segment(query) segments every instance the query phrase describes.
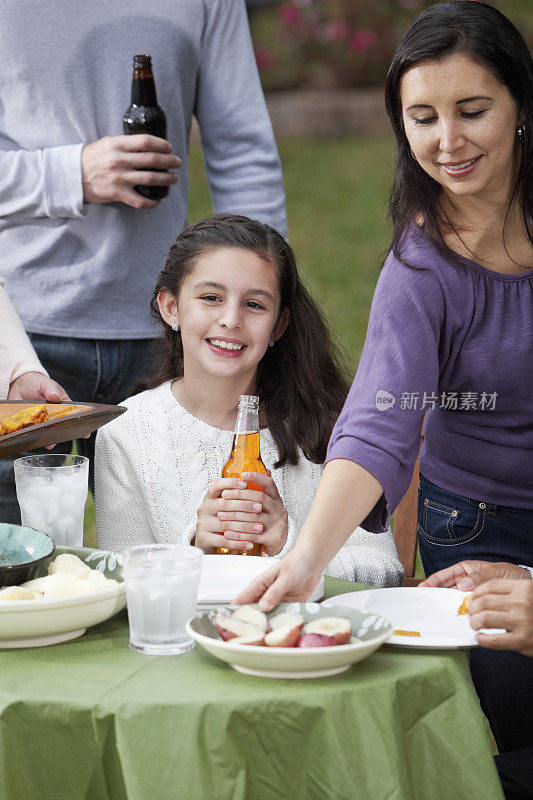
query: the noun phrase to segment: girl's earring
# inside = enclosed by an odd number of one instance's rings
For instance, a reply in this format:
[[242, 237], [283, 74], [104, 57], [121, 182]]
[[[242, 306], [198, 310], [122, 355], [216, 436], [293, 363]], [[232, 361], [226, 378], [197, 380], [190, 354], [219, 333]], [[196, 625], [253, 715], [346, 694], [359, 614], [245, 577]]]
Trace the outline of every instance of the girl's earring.
[[173, 322], [171, 325], [172, 330], [176, 332], [178, 332], [180, 328], [178, 322]]
[[522, 144], [524, 142], [526, 127], [524, 123], [521, 123], [518, 127], [516, 132], [519, 140]]
[[271, 339], [269, 342], [269, 347], [273, 347], [275, 343], [274, 340]]

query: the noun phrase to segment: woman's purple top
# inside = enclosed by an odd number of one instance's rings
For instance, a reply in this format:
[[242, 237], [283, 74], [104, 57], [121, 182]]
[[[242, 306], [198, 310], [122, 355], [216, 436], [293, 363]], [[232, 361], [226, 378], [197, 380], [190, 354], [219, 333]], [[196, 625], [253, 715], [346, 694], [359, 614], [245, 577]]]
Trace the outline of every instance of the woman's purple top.
[[366, 341], [354, 382], [330, 440], [326, 462], [338, 458], [353, 460], [371, 472], [384, 487], [384, 494], [361, 525], [374, 533], [385, 530], [389, 518], [409, 486], [418, 452], [423, 418], [427, 414], [420, 470], [427, 479], [441, 487], [470, 498], [493, 504], [533, 510], [533, 270], [515, 276], [494, 272], [461, 256], [458, 267], [439, 254], [421, 229], [414, 225], [405, 239], [401, 253], [409, 268], [390, 253], [381, 273], [373, 299]]

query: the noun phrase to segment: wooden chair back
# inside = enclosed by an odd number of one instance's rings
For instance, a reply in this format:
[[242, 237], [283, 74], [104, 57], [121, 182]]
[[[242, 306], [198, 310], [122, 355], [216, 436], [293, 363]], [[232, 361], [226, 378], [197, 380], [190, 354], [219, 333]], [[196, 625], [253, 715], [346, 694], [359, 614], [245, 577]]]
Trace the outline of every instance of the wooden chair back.
[[399, 558], [404, 568], [404, 578], [402, 586], [416, 586], [423, 579], [415, 577], [417, 546], [417, 514], [419, 471], [419, 459], [417, 458], [409, 488], [396, 509], [393, 528], [393, 535]]

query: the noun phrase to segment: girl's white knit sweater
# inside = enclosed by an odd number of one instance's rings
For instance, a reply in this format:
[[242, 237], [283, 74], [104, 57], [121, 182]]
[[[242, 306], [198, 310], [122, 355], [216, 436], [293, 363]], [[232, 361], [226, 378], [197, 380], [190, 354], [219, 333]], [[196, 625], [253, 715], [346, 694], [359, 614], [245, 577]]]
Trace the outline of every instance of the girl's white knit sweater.
[[[95, 474], [96, 521], [99, 547], [119, 552], [136, 544], [154, 542], [190, 542], [194, 536], [198, 509], [204, 498], [209, 483], [220, 475], [231, 449], [233, 432], [212, 427], [189, 413], [174, 397], [169, 381], [154, 389], [143, 392], [125, 401], [128, 412], [99, 430], [96, 445]], [[326, 574], [377, 586], [400, 585], [403, 575], [391, 532], [373, 534], [357, 528], [326, 569]], [[287, 465], [276, 470], [273, 466], [278, 457], [276, 447], [269, 430], [262, 430], [260, 436], [262, 459], [272, 475], [289, 516], [288, 536], [281, 557], [291, 549], [310, 510], [321, 472], [321, 466], [310, 462], [301, 452], [298, 465]]]

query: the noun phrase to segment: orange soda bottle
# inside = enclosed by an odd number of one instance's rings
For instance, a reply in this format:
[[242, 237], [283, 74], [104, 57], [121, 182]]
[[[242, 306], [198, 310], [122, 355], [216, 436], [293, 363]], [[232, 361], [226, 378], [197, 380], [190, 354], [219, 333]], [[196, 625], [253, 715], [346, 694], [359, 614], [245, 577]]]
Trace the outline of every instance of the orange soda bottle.
[[[260, 450], [259, 418], [259, 396], [241, 395], [239, 399], [238, 413], [230, 456], [222, 471], [222, 477], [241, 478], [241, 472], [255, 472], [268, 474], [261, 457]], [[262, 545], [254, 544], [250, 550], [242, 551], [242, 555], [262, 555]], [[248, 480], [247, 488], [252, 490], [263, 491], [261, 486]], [[220, 547], [216, 549], [216, 554], [228, 554], [232, 551], [227, 548]]]

